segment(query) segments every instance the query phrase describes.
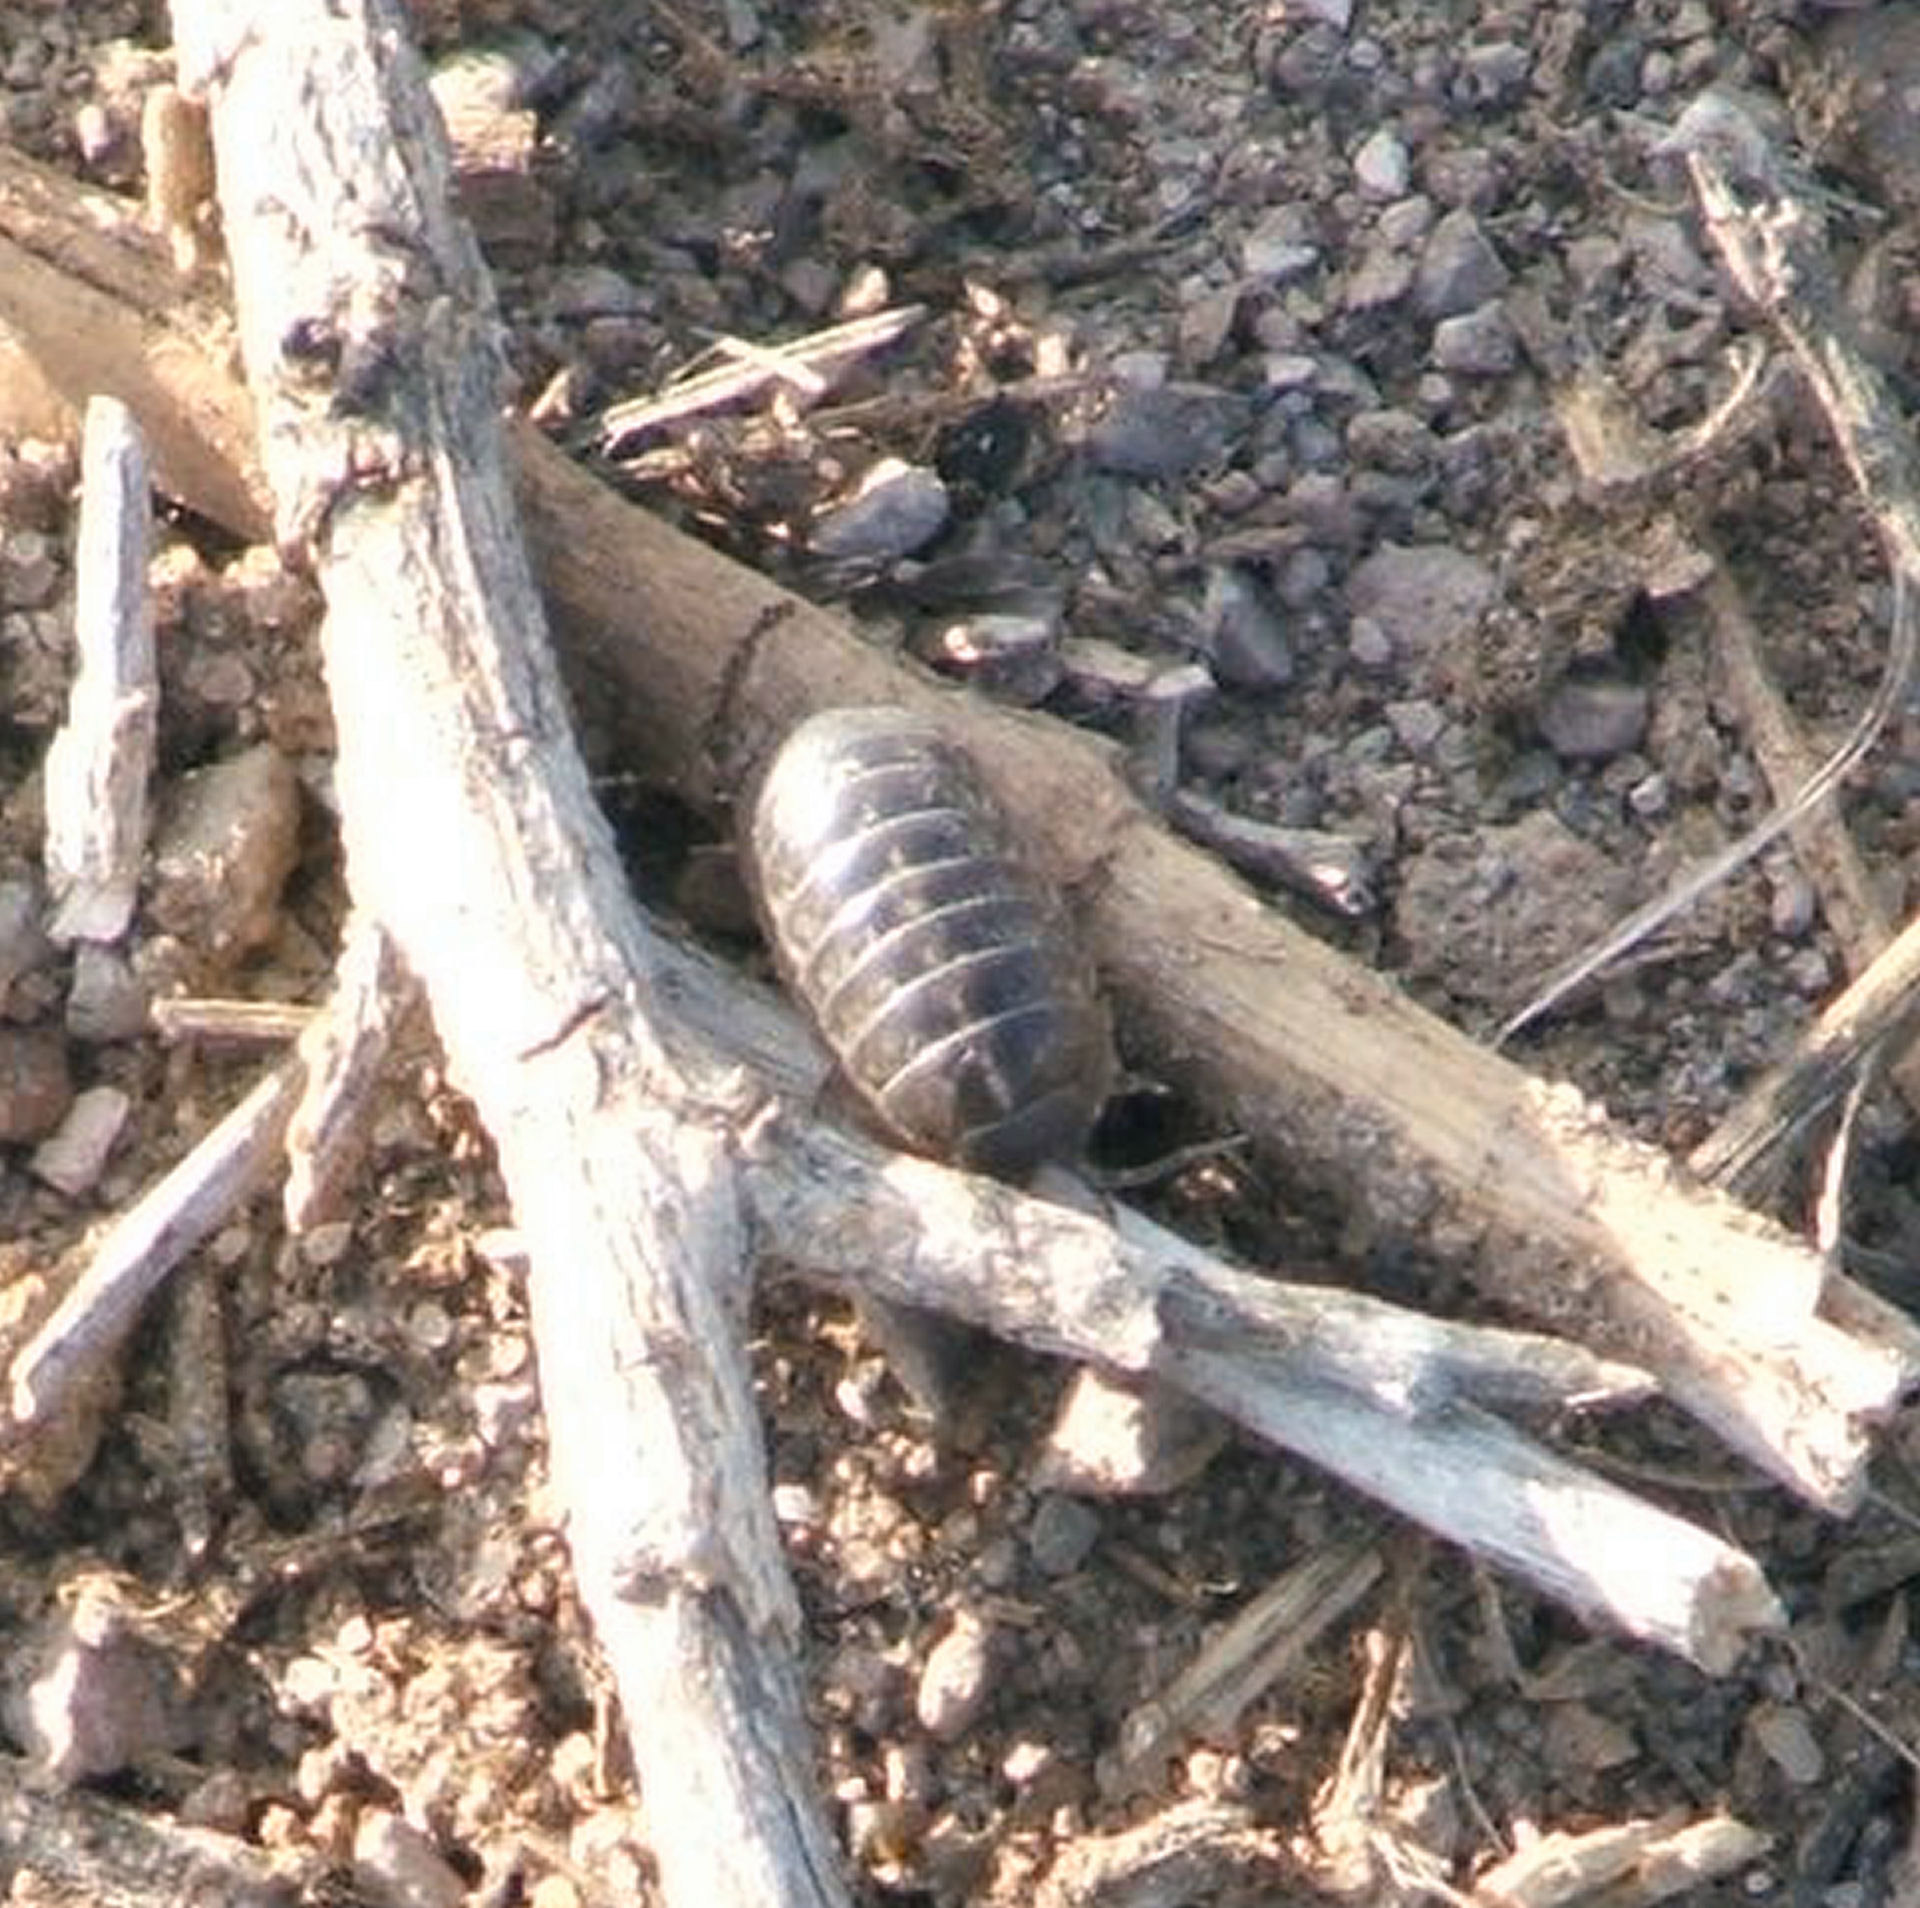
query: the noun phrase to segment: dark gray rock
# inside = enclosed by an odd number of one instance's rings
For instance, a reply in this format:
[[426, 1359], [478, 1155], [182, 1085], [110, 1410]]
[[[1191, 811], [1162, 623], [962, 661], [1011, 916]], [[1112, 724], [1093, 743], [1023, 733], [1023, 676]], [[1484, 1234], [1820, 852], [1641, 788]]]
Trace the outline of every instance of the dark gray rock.
[[1470, 46], [1462, 57], [1457, 89], [1465, 103], [1482, 111], [1510, 107], [1524, 94], [1530, 77], [1531, 59], [1526, 47], [1503, 39]]
[[1343, 294], [1344, 307], [1351, 313], [1371, 312], [1396, 304], [1406, 297], [1414, 285], [1416, 262], [1413, 257], [1385, 243], [1377, 243], [1367, 249], [1349, 272]]
[[1039, 1497], [1028, 1531], [1028, 1549], [1035, 1567], [1046, 1577], [1068, 1576], [1084, 1562], [1098, 1540], [1102, 1523], [1098, 1512], [1079, 1499], [1056, 1492], [1046, 1492]]
[[1384, 407], [1356, 413], [1347, 428], [1347, 448], [1354, 463], [1380, 470], [1410, 475], [1428, 469], [1437, 448], [1434, 434], [1422, 420], [1404, 409]]
[[1474, 376], [1501, 375], [1514, 369], [1518, 356], [1517, 338], [1500, 303], [1491, 302], [1472, 311], [1445, 318], [1435, 326], [1431, 361], [1442, 371]]
[[1646, 732], [1649, 716], [1648, 691], [1632, 683], [1604, 678], [1568, 677], [1548, 697], [1540, 713], [1541, 734], [1559, 757], [1572, 760], [1605, 760], [1636, 748]]
[[1432, 655], [1465, 639], [1494, 595], [1495, 576], [1482, 560], [1444, 544], [1404, 546], [1387, 544], [1358, 563], [1348, 581], [1347, 597], [1351, 613], [1374, 624], [1402, 658]]
[[837, 562], [879, 565], [908, 555], [927, 544], [945, 527], [951, 507], [947, 487], [934, 470], [889, 458], [870, 469], [853, 498], [826, 511], [812, 526], [809, 541], [813, 554]]
[[1414, 282], [1414, 301], [1423, 315], [1436, 320], [1470, 311], [1497, 297], [1506, 287], [1510, 275], [1471, 211], [1459, 207], [1442, 215], [1427, 237]]
[[1294, 201], [1273, 206], [1263, 213], [1240, 243], [1240, 267], [1247, 279], [1265, 283], [1281, 283], [1313, 268], [1320, 261], [1322, 246], [1311, 209]]
[[1094, 468], [1118, 475], [1148, 479], [1173, 477], [1220, 460], [1249, 421], [1246, 401], [1209, 385], [1187, 382], [1169, 382], [1152, 389], [1129, 385], [1118, 388], [1087, 435], [1086, 450]]
[[647, 309], [648, 297], [631, 278], [604, 265], [571, 265], [555, 274], [547, 292], [547, 309], [558, 318], [578, 323], [587, 319], [629, 319]]
[[1225, 686], [1261, 692], [1284, 687], [1294, 677], [1294, 657], [1282, 622], [1265, 592], [1245, 571], [1229, 566], [1210, 568], [1202, 612], [1204, 641], [1215, 679]]
[[0, 879], [0, 1008], [16, 981], [52, 960], [53, 944], [46, 933], [44, 893], [37, 882], [24, 879]]

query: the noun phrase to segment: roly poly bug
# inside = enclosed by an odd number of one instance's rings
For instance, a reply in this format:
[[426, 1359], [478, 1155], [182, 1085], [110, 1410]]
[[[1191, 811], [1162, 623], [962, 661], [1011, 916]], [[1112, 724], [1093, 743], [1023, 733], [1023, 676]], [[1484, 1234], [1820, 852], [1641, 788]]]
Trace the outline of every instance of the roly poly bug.
[[1106, 1015], [1058, 910], [1013, 852], [1005, 823], [963, 749], [933, 724], [896, 707], [827, 710], [802, 722], [777, 751], [746, 817], [743, 835], [750, 878], [783, 978], [805, 1007], [847, 1079], [892, 1136], [914, 1149], [1010, 1179], [1078, 1153], [1108, 1091], [1114, 1068]]

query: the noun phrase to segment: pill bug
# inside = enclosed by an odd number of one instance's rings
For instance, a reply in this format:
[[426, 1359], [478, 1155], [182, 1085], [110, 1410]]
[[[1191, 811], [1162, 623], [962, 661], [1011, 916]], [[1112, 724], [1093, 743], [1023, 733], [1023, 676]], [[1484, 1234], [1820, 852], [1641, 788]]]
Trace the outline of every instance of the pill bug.
[[1060, 913], [1013, 852], [1005, 823], [963, 749], [931, 723], [897, 708], [842, 708], [803, 720], [777, 751], [744, 818], [743, 839], [750, 881], [778, 966], [852, 1085], [889, 1133], [907, 1147], [1011, 1178], [1079, 1152], [1108, 1089], [1114, 1067], [1105, 1013]]

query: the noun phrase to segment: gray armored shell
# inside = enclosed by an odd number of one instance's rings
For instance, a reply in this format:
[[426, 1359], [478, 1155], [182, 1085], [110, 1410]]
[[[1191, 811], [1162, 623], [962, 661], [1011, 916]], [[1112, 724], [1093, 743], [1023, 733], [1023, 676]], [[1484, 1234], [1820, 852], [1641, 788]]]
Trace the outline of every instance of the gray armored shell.
[[894, 707], [826, 711], [801, 723], [777, 752], [751, 807], [743, 832], [752, 881], [779, 967], [852, 1084], [895, 1138], [916, 1150], [1010, 1178], [1079, 1152], [1111, 1084], [1113, 1061], [1106, 1017], [1061, 915], [1011, 850], [1005, 825], [963, 750], [932, 725]]

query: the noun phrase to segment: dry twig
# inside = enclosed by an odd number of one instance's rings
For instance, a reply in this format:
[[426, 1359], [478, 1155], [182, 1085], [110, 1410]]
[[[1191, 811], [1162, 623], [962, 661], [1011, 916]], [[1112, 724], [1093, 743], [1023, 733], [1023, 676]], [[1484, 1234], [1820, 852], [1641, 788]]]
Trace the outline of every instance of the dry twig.
[[1724, 1813], [1686, 1821], [1673, 1816], [1623, 1822], [1580, 1833], [1548, 1833], [1481, 1876], [1471, 1901], [1492, 1908], [1564, 1908], [1600, 1899], [1616, 1908], [1650, 1908], [1650, 1904], [1682, 1897], [1755, 1862], [1768, 1848], [1767, 1835]]
[[288, 1176], [282, 1197], [288, 1230], [297, 1236], [332, 1216], [362, 1155], [373, 1090], [399, 1017], [410, 994], [389, 938], [377, 925], [356, 918], [348, 924], [328, 1005], [302, 1032], [298, 1049], [305, 1070], [302, 1094], [287, 1131]]
[[1305, 1558], [1235, 1613], [1162, 1691], [1135, 1709], [1122, 1725], [1116, 1749], [1099, 1770], [1104, 1791], [1121, 1794], [1160, 1787], [1164, 1772], [1161, 1765], [1194, 1734], [1219, 1740], [1230, 1737], [1241, 1714], [1297, 1660], [1357, 1605], [1380, 1576], [1384, 1563], [1376, 1546], [1344, 1542]]
[[918, 1160], [896, 1157], [788, 1114], [770, 1114], [746, 1151], [744, 1192], [768, 1251], [813, 1280], [959, 1317], [1034, 1349], [1089, 1362], [1125, 1376], [1161, 1378], [1272, 1442], [1303, 1455], [1430, 1529], [1517, 1573], [1562, 1603], [1717, 1669], [1732, 1665], [1750, 1634], [1776, 1626], [1779, 1608], [1752, 1561], [1704, 1532], [1553, 1456], [1490, 1414], [1491, 1404], [1572, 1402], [1597, 1381], [1610, 1391], [1622, 1375], [1590, 1366], [1574, 1348], [1431, 1320], [1347, 1292], [1293, 1285], [1235, 1270], [1131, 1211], [1106, 1221]]
[[56, 905], [50, 930], [56, 940], [114, 942], [123, 933], [134, 910], [147, 842], [150, 780], [155, 746], [158, 692], [153, 620], [146, 579], [152, 526], [146, 457], [137, 423], [125, 406], [111, 397], [95, 397], [87, 406], [76, 572], [75, 634], [76, 660], [68, 719], [49, 750], [45, 768], [48, 878]]
[[[652, 983], [661, 965], [576, 752], [505, 479], [494, 396], [504, 382], [490, 290], [470, 233], [454, 216], [442, 128], [395, 11], [380, 0], [175, 0], [182, 82], [207, 96], [241, 338], [281, 540], [309, 560], [327, 601], [322, 647], [338, 735], [337, 794], [354, 902], [388, 936], [423, 988], [448, 1057], [492, 1135], [527, 1251], [545, 1414], [576, 1576], [623, 1697], [666, 1901], [827, 1908], [848, 1899], [811, 1764], [793, 1648], [799, 1610], [782, 1565], [743, 1345], [747, 1242], [728, 1152], [739, 1090], [659, 1019]], [[394, 762], [405, 763], [407, 801], [392, 800]]]
[[645, 433], [753, 396], [778, 385], [813, 400], [827, 394], [841, 374], [863, 357], [896, 341], [924, 316], [924, 307], [909, 304], [847, 321], [775, 347], [728, 337], [715, 341], [722, 363], [677, 377], [656, 396], [610, 406], [601, 419], [603, 446], [609, 455], [618, 455]]
[[215, 1230], [274, 1169], [303, 1075], [299, 1061], [285, 1061], [261, 1079], [188, 1153], [109, 1228], [56, 1308], [14, 1360], [11, 1377], [13, 1432], [28, 1432], [46, 1423], [83, 1382], [112, 1359], [144, 1304], [181, 1260]]
[[1692, 1154], [1689, 1165], [1701, 1177], [1749, 1197], [1764, 1187], [1780, 1152], [1837, 1102], [1870, 1054], [1883, 1045], [1898, 1052], [1920, 1034], [1920, 917], [1914, 918], [1860, 976], [1824, 1009], [1784, 1062], [1751, 1087]]

